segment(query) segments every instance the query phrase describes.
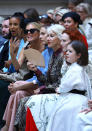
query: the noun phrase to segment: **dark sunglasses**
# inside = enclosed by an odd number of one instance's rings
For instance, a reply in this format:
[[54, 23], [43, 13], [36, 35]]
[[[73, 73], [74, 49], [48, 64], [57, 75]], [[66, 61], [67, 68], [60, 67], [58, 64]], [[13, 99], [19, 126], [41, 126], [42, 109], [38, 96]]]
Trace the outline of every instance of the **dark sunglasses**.
[[28, 30], [24, 30], [24, 33], [27, 34], [28, 34], [29, 31], [31, 34], [34, 34], [35, 30], [36, 31], [40, 32], [39, 31], [38, 29], [32, 29]]

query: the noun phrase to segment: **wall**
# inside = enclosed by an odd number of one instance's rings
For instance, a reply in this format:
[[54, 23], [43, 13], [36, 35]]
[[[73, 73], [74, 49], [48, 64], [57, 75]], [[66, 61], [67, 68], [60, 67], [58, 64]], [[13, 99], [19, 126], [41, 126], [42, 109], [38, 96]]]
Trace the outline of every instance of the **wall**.
[[67, 0], [0, 0], [0, 15], [4, 15], [3, 16], [7, 15], [11, 15], [15, 12], [17, 11], [21, 11], [22, 12], [28, 8], [33, 7], [37, 9], [40, 14], [44, 14], [48, 9], [52, 8], [53, 9], [58, 6], [63, 5], [65, 5], [67, 2]]
[[[33, 7], [37, 9], [40, 14], [44, 14], [47, 10], [52, 8], [53, 9], [57, 7], [57, 6], [66, 5], [68, 1], [69, 0], [0, 0], [0, 16], [4, 16], [11, 15], [15, 12], [17, 11], [21, 11], [22, 12], [28, 8]], [[85, 2], [88, 2], [92, 4], [92, 0], [85, 0]]]

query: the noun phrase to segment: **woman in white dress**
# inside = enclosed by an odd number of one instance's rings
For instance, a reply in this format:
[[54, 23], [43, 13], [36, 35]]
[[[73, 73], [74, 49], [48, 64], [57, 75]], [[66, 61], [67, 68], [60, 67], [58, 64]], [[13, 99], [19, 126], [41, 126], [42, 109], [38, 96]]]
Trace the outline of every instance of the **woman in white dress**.
[[[61, 84], [60, 84], [59, 88], [56, 89], [57, 94], [53, 94], [35, 95], [30, 97], [25, 106], [29, 108], [33, 117], [33, 119], [39, 131], [57, 131], [55, 130], [62, 131], [75, 131], [76, 129], [76, 122], [75, 124], [77, 114], [83, 109], [87, 107], [88, 96], [89, 98], [90, 96], [90, 82], [88, 76], [85, 71], [84, 68], [88, 63], [88, 53], [87, 49], [85, 45], [79, 41], [74, 41], [67, 46], [66, 59], [67, 62], [70, 66], [68, 70], [61, 80]], [[27, 125], [28, 126], [30, 125], [29, 120], [28, 118], [26, 119]], [[27, 126], [26, 129], [26, 131], [31, 131], [31, 127], [29, 130]], [[85, 96], [85, 92], [87, 92], [87, 97]]]

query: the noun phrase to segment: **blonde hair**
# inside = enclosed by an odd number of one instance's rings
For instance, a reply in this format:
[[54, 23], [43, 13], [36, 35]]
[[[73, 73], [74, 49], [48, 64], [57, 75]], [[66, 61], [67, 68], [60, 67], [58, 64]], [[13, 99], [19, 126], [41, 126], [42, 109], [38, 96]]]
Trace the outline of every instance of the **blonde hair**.
[[61, 37], [62, 33], [65, 29], [63, 25], [55, 24], [51, 25], [51, 26], [47, 28], [47, 32], [48, 34], [52, 32], [53, 30], [54, 34], [55, 32], [57, 36], [61, 41]]
[[87, 3], [82, 3], [78, 4], [75, 8], [76, 9], [80, 9], [78, 8], [82, 7], [84, 11], [88, 14], [92, 13], [91, 12], [91, 6]]
[[49, 9], [49, 11], [48, 9], [46, 13], [49, 14], [47, 13], [54, 14], [54, 9]]
[[26, 25], [32, 24], [34, 26], [40, 31], [41, 26], [42, 25], [36, 22], [30, 22]]
[[66, 13], [70, 12], [70, 9], [66, 8], [62, 9], [59, 9], [61, 10], [57, 11], [55, 15], [57, 15], [57, 14], [61, 16], [62, 16]]

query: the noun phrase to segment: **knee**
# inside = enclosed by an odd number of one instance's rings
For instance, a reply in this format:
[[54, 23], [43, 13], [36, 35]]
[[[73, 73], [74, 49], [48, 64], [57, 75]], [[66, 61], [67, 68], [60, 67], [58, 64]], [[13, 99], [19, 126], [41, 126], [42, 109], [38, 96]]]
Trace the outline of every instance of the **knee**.
[[8, 87], [8, 85], [11, 83], [3, 80], [0, 80], [0, 88], [1, 88], [5, 87], [3, 88]]
[[87, 118], [87, 113], [86, 115], [83, 111], [83, 113], [79, 113], [77, 116], [77, 122], [81, 124], [86, 122]]
[[23, 95], [23, 91], [16, 91], [16, 96], [22, 96]]

